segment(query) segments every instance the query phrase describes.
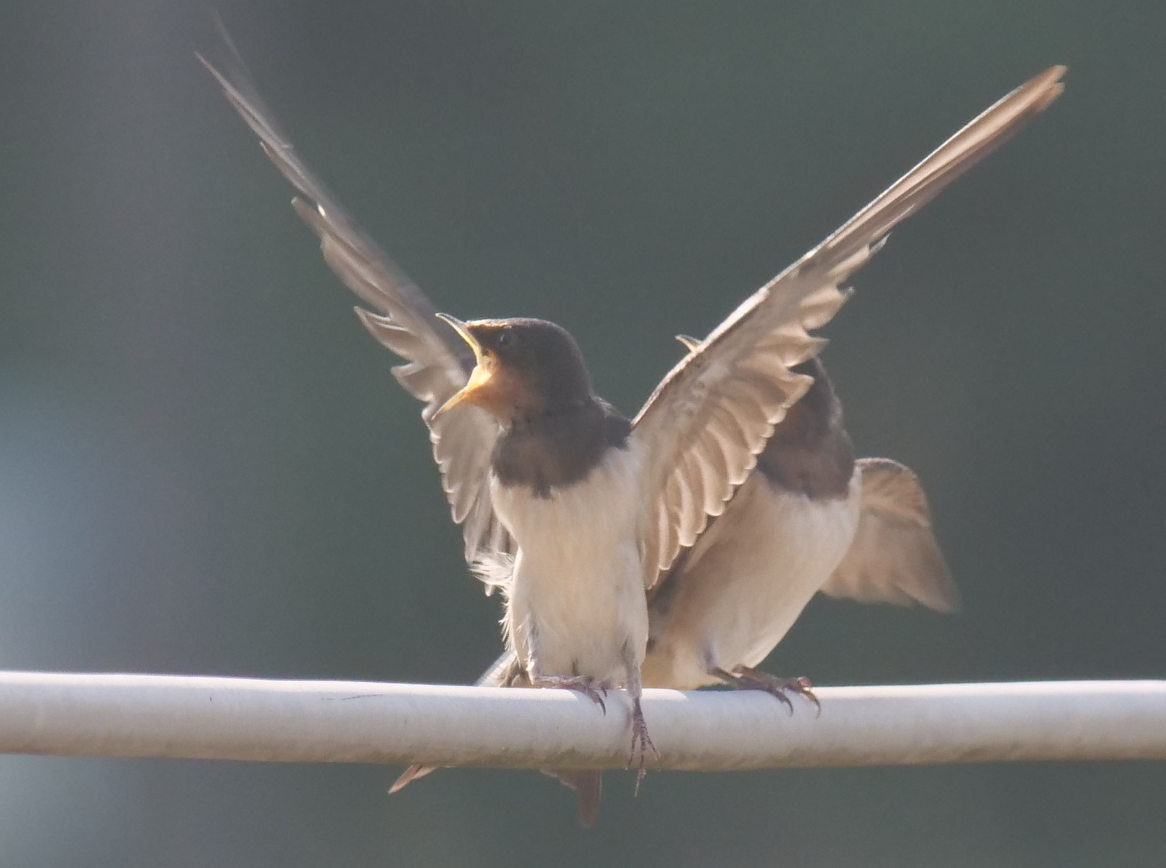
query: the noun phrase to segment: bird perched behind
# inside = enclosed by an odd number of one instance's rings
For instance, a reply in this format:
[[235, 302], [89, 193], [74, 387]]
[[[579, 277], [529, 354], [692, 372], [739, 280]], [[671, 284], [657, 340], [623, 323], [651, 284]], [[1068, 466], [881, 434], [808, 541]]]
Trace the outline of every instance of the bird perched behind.
[[347, 286], [379, 313], [357, 312], [377, 340], [408, 361], [393, 372], [404, 387], [420, 400], [455, 521], [464, 524], [465, 556], [499, 582], [506, 596], [505, 642], [532, 686], [578, 689], [603, 706], [602, 691], [622, 685], [632, 699], [630, 761], [642, 771], [652, 744], [640, 705], [641, 675], [650, 633], [647, 596], [747, 479], [775, 428], [815, 381], [796, 369], [814, 358], [825, 342], [808, 334], [830, 320], [848, 297], [840, 285], [873, 255], [893, 226], [924, 204], [1059, 93], [1060, 69], [1049, 70], [984, 114], [799, 261], [754, 293], [673, 368], [634, 419], [628, 421], [593, 392], [581, 352], [565, 329], [537, 319], [497, 319], [466, 322], [436, 314], [433, 305], [358, 226], [298, 156], [259, 97], [236, 54], [225, 75], [204, 61], [235, 108], [254, 131], [276, 166], [311, 203], [296, 198], [295, 209], [320, 237], [325, 258]]
[[793, 708], [784, 691], [803, 693], [814, 702], [805, 679], [777, 679], [755, 669], [777, 645], [816, 592], [868, 602], [919, 603], [942, 613], [957, 610], [960, 599], [931, 528], [931, 516], [922, 487], [910, 469], [886, 458], [855, 459], [838, 398], [820, 360], [814, 359], [797, 368], [815, 377], [813, 386], [776, 428], [751, 475], [722, 513], [648, 593], [650, 629], [643, 675], [645, 686], [690, 689], [721, 683], [766, 690]]

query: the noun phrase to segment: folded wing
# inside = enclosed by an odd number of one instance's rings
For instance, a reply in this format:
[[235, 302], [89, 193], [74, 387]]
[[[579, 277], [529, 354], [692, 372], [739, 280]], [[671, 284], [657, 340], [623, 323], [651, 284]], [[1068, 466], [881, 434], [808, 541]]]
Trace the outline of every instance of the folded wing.
[[650, 467], [644, 547], [645, 577], [649, 587], [671, 564], [681, 548], [691, 545], [747, 476], [777, 422], [809, 386], [809, 378], [791, 373], [790, 368], [819, 352], [825, 341], [807, 334], [830, 320], [847, 298], [841, 285], [877, 251], [892, 227], [932, 199], [951, 182], [993, 150], [1061, 93], [1063, 66], [1048, 69], [1008, 95], [977, 117], [814, 249], [752, 295], [666, 376], [634, 421], [634, 436], [645, 442]]

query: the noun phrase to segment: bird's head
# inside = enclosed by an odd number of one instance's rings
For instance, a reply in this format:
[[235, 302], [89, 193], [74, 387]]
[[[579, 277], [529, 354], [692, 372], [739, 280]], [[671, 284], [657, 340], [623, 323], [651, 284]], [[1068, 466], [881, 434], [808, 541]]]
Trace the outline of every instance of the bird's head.
[[582, 355], [575, 341], [567, 331], [548, 321], [522, 318], [481, 320], [464, 322], [447, 315], [439, 314], [474, 350], [476, 364], [467, 383], [438, 410], [435, 417], [461, 404], [472, 404], [483, 408], [505, 423], [513, 423], [533, 419], [544, 413], [594, 400], [589, 377]]

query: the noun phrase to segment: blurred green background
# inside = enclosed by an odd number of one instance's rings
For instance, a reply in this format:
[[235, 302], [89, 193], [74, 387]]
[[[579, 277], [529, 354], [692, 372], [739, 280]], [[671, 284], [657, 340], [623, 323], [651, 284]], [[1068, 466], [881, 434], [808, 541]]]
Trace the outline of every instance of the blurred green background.
[[[767, 665], [826, 684], [1163, 676], [1166, 672], [1166, 274], [1163, 145], [1166, 129], [1165, 7], [1144, 3], [982, 1], [978, 3], [370, 2], [219, 2], [261, 88], [312, 164], [439, 306], [461, 316], [534, 315], [559, 321], [579, 338], [600, 392], [630, 414], [679, 354], [673, 333], [702, 333], [987, 104], [1052, 62], [1070, 65], [1067, 94], [1015, 140], [903, 228], [857, 283], [859, 293], [830, 328], [827, 358], [861, 454], [897, 457], [922, 475], [967, 609], [958, 617], [817, 600]], [[3, 3], [0, 15], [0, 667], [468, 683], [498, 651], [497, 605], [467, 576], [417, 411], [388, 375], [393, 359], [366, 336], [288, 203], [288, 188], [191, 55], [217, 46], [204, 2]], [[1166, 865], [1166, 769], [1160, 764], [1079, 764], [653, 775], [633, 802], [629, 775], [611, 775], [599, 828], [577, 830], [570, 794], [536, 773], [451, 770], [387, 798], [395, 768], [0, 757], [0, 867], [43, 866], [592, 865], [1063, 866]]]

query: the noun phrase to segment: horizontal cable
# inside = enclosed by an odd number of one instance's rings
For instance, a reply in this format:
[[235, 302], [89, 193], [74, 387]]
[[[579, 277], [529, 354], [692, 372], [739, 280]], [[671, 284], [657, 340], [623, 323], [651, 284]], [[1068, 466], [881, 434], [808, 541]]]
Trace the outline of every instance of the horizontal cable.
[[[353, 762], [534, 768], [624, 767], [630, 742], [629, 704], [622, 690], [610, 693], [605, 711], [585, 697], [569, 691], [143, 675], [0, 672], [0, 753], [195, 758], [283, 762]], [[643, 710], [660, 759], [648, 758], [651, 767], [710, 771], [786, 767], [1045, 760], [1166, 759], [1166, 681], [1099, 681], [818, 688], [822, 714], [796, 695], [793, 715], [771, 696], [754, 692], [646, 690]]]

